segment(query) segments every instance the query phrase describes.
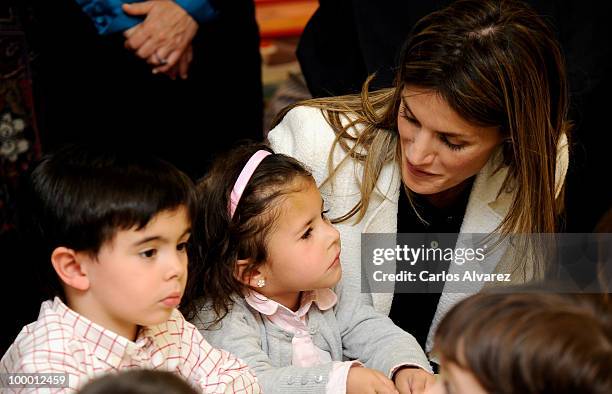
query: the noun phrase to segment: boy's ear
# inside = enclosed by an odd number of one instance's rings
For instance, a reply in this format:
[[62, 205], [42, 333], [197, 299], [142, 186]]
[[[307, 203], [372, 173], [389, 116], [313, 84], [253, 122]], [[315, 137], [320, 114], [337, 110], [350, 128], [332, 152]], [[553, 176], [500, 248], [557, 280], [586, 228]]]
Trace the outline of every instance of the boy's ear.
[[89, 279], [83, 265], [83, 261], [84, 254], [82, 253], [66, 247], [56, 247], [51, 254], [51, 261], [54, 268], [63, 283], [75, 289], [83, 291], [87, 290], [89, 287]]
[[236, 262], [235, 276], [237, 280], [246, 285], [252, 287], [256, 287], [258, 280], [263, 278], [262, 273], [257, 269], [247, 273], [245, 268], [253, 261], [250, 259], [238, 259]]

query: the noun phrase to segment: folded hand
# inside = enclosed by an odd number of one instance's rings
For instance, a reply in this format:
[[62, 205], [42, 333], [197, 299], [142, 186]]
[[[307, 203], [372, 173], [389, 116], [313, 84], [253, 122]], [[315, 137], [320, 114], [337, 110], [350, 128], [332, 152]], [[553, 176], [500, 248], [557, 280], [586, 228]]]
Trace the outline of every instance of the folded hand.
[[126, 37], [125, 46], [154, 67], [154, 72], [167, 73], [174, 68], [181, 76], [186, 76], [188, 67], [192, 57], [191, 48], [191, 43], [198, 29], [198, 24], [184, 9], [171, 0], [152, 0], [136, 3], [124, 4], [123, 9], [127, 14], [135, 16], [145, 16], [145, 20], [139, 24], [125, 31], [124, 36]]

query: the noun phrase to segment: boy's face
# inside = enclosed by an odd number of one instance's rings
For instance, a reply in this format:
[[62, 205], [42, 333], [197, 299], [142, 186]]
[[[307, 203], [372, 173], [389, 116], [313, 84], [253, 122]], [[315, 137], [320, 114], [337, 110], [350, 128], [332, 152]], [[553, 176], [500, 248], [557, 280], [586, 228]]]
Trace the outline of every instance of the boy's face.
[[438, 377], [435, 385], [426, 390], [425, 394], [485, 394], [487, 393], [471, 372], [452, 363], [443, 363], [441, 376]]
[[83, 265], [88, 277], [90, 285], [84, 295], [83, 311], [76, 311], [106, 328], [131, 339], [136, 335], [137, 326], [152, 326], [166, 321], [175, 307], [179, 304], [185, 288], [187, 276], [187, 242], [190, 236], [190, 224], [186, 208], [182, 207], [175, 210], [159, 212], [143, 229], [119, 230], [113, 240], [103, 245], [97, 256], [89, 258]]

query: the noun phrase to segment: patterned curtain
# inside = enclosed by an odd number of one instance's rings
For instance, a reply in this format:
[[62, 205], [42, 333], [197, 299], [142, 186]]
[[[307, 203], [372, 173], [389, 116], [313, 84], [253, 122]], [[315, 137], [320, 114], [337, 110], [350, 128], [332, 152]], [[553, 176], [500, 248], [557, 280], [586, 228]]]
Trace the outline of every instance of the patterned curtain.
[[16, 7], [10, 6], [0, 8], [0, 236], [14, 227], [16, 210], [15, 205], [15, 198], [19, 175], [30, 168], [33, 162], [39, 158], [41, 152], [38, 132], [36, 127], [33, 100], [31, 74], [29, 64], [32, 57], [27, 45], [19, 14]]

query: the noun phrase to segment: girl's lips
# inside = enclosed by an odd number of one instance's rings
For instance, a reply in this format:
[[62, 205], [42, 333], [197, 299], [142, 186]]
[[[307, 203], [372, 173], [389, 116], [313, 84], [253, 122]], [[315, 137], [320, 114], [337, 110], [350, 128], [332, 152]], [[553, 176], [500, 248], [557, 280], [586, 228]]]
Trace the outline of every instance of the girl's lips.
[[329, 268], [333, 268], [335, 266], [340, 263], [340, 254], [339, 252], [333, 261], [330, 265]]

